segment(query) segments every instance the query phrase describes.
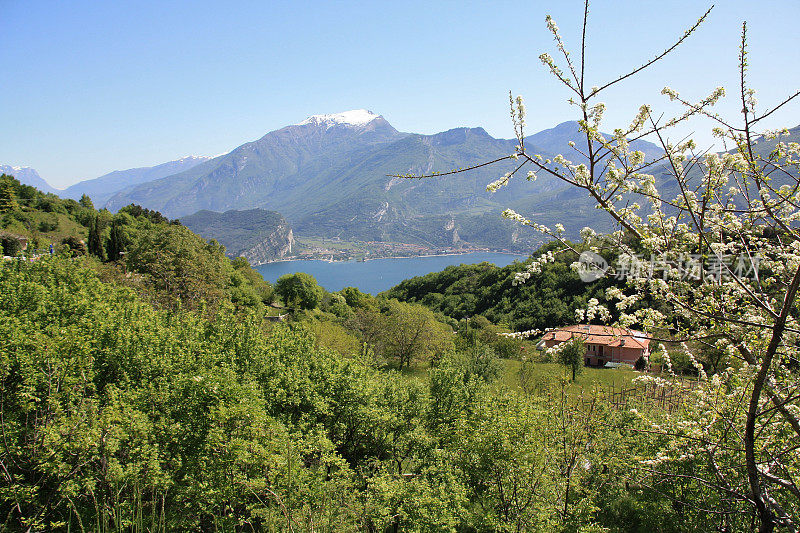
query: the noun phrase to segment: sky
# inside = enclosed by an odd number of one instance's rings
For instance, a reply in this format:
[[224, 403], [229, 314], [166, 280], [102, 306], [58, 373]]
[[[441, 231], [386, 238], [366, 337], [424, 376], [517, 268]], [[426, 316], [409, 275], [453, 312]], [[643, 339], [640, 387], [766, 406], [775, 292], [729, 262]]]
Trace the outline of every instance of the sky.
[[[73, 1], [0, 0], [0, 73], [0, 164], [31, 166], [53, 186], [62, 187], [115, 170], [158, 164], [187, 155], [218, 155], [310, 115], [365, 108], [383, 116], [400, 131], [430, 134], [461, 126], [482, 127], [495, 137], [512, 138], [513, 132], [508, 113], [508, 92], [524, 95], [528, 109], [527, 130], [531, 134], [577, 117], [566, 92], [537, 60], [541, 52], [557, 53], [544, 21], [547, 13], [555, 19], [575, 60], [579, 59], [583, 3], [579, 1], [290, 1]], [[716, 111], [731, 118], [738, 112], [738, 52], [742, 21], [747, 20], [750, 61], [748, 76], [762, 110], [800, 89], [800, 38], [796, 29], [800, 8], [798, 0], [720, 0], [699, 30], [677, 51], [650, 69], [602, 95], [607, 107], [604, 132], [629, 124], [640, 104], [650, 104], [658, 114], [677, 111], [659, 91], [668, 84], [690, 100], [701, 99], [721, 84], [729, 91]], [[669, 46], [711, 6], [698, 0], [594, 0], [590, 6], [587, 47], [587, 85], [600, 85], [632, 69]], [[713, 142], [708, 121], [698, 121], [671, 134], [676, 138], [691, 134], [705, 148]], [[764, 126], [771, 128], [800, 125], [800, 103], [791, 103]]]

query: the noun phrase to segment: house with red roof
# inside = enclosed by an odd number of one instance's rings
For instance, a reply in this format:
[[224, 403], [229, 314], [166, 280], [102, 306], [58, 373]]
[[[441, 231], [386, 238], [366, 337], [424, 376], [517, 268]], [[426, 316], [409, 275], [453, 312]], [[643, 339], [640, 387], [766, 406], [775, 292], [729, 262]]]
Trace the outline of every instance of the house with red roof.
[[649, 347], [650, 341], [645, 333], [631, 329], [597, 325], [579, 324], [552, 330], [547, 332], [538, 345], [541, 349], [552, 347], [577, 337], [582, 339], [586, 347], [585, 364], [592, 366], [602, 366], [608, 363], [621, 363], [634, 365], [640, 357], [649, 357]]

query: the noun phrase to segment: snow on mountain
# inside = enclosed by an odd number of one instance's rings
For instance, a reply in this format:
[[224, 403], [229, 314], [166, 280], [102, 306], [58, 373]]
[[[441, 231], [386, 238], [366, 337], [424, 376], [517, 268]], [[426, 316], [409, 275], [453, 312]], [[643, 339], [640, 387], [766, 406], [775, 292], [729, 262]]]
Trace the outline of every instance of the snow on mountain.
[[363, 126], [381, 116], [364, 109], [359, 109], [333, 114], [328, 114], [314, 115], [309, 117], [305, 120], [296, 125], [305, 125], [310, 124], [327, 127], [326, 129], [339, 125], [352, 126]]
[[35, 187], [44, 192], [54, 193], [59, 192], [47, 183], [43, 178], [41, 178], [36, 170], [30, 167], [22, 166], [0, 165], [0, 174], [5, 174], [12, 175], [22, 183], [28, 185]]

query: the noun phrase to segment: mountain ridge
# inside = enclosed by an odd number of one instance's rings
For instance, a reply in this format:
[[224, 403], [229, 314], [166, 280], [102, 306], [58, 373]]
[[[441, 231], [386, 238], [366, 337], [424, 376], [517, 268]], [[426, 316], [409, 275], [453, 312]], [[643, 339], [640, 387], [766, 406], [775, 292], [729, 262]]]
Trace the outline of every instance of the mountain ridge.
[[78, 199], [85, 193], [98, 205], [103, 205], [116, 193], [139, 184], [169, 176], [190, 168], [210, 159], [212, 157], [189, 155], [181, 158], [152, 166], [134, 168], [123, 170], [116, 170], [92, 179], [83, 180], [70, 186], [63, 190], [62, 195], [67, 198]]
[[0, 165], [0, 174], [4, 174], [13, 176], [23, 184], [33, 186], [43, 192], [48, 193], [58, 194], [62, 192], [52, 186], [38, 174], [39, 173], [33, 168], [25, 166]]
[[205, 239], [214, 239], [226, 248], [226, 255], [233, 258], [241, 256], [246, 258], [251, 265], [262, 264], [266, 262], [282, 259], [291, 253], [294, 242], [292, 229], [280, 213], [261, 209], [253, 209], [242, 211], [231, 210], [221, 213], [206, 210], [200, 211], [180, 219], [182, 224]]
[[[510, 160], [455, 176], [422, 180], [391, 178], [395, 174], [426, 174], [448, 171], [507, 156], [513, 152], [516, 140], [494, 138], [481, 127], [458, 127], [430, 135], [398, 132], [383, 116], [364, 110], [329, 115], [314, 115], [299, 123], [274, 130], [223, 155], [200, 164], [188, 170], [121, 191], [110, 198], [106, 206], [113, 211], [132, 202], [155, 209], [171, 217], [182, 217], [203, 209], [218, 212], [259, 208], [281, 212], [299, 235], [370, 241], [391, 240], [443, 247], [477, 245], [500, 249], [519, 249], [531, 246], [533, 236], [523, 235], [499, 216], [505, 208], [525, 207], [530, 212], [545, 212], [548, 219], [562, 218], [563, 204], [547, 205], [566, 185], [551, 176], [541, 175], [534, 190], [521, 176], [496, 193], [486, 192], [486, 185], [515, 167]], [[578, 126], [573, 120], [525, 138], [528, 149], [552, 157], [558, 143], [563, 143], [562, 153], [570, 150], [567, 141], [581, 142]], [[602, 230], [594, 211], [576, 200], [570, 211], [569, 233], [576, 235], [584, 225], [593, 225]], [[656, 145], [637, 140], [649, 155], [658, 152]], [[490, 228], [484, 236], [471, 229], [483, 226]]]

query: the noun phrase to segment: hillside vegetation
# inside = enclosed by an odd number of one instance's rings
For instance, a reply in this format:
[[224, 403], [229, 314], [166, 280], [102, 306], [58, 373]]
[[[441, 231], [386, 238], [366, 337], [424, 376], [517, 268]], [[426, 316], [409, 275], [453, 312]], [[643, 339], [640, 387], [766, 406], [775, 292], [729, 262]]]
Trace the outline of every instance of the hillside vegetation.
[[[225, 255], [225, 249], [213, 241], [207, 242], [177, 222], [168, 220], [159, 213], [133, 205], [124, 207], [115, 215], [105, 210], [96, 211], [89, 196], [83, 196], [80, 201], [59, 198], [22, 184], [11, 176], [1, 175], [0, 180], [0, 232], [5, 255], [14, 256], [21, 254], [34, 259], [41, 255], [49, 255], [51, 245], [54, 254], [69, 257], [86, 257], [103, 278], [134, 288], [157, 305], [172, 308], [183, 306], [215, 305], [224, 301], [238, 307], [261, 309], [272, 300], [272, 288], [242, 257], [231, 261]], [[21, 250], [19, 238], [28, 239], [26, 251]]]
[[[647, 425], [631, 411], [607, 407], [590, 384], [578, 389], [548, 364], [533, 372], [523, 341], [498, 335], [509, 330], [483, 320], [457, 321], [417, 305], [384, 297], [374, 298], [353, 288], [328, 294], [306, 276], [288, 276], [276, 282], [275, 293], [241, 260], [227, 260], [224, 250], [155, 212], [129, 205], [116, 215], [93, 209], [87, 197], [77, 202], [39, 193], [3, 177], [3, 224], [55, 248], [55, 253], [3, 261], [0, 272], [0, 408], [4, 431], [0, 450], [0, 518], [3, 530], [104, 531], [371, 531], [404, 530], [423, 531], [576, 530], [589, 527], [631, 531], [682, 531], [718, 518], [712, 513], [672, 507], [672, 500], [704, 497], [702, 485], [689, 482], [679, 487], [626, 482], [638, 457], [652, 456], [666, 437], [633, 430]], [[32, 223], [54, 212], [71, 224], [48, 232], [34, 232]], [[265, 304], [278, 297], [293, 309], [277, 310]], [[276, 310], [290, 322], [274, 322]]]
[[12, 530], [143, 531], [208, 530], [380, 531], [394, 529], [426, 531], [571, 530], [591, 524], [629, 531], [685, 531], [686, 525], [712, 519], [716, 516], [673, 508], [672, 498], [700, 497], [701, 486], [651, 488], [625, 482], [635, 457], [654, 453], [662, 439], [629, 431], [640, 423], [635, 415], [563, 395], [556, 379], [539, 383], [534, 394], [498, 385], [499, 367], [490, 352], [478, 345], [441, 354], [426, 380], [402, 379], [396, 372], [376, 369], [366, 358], [345, 356], [318, 345], [303, 325], [267, 327], [253, 308], [236, 314], [227, 304], [203, 311], [158, 309], [128, 288], [101, 281], [88, 258], [47, 257], [35, 262], [5, 262], [0, 271], [0, 410], [4, 423], [0, 504], [4, 527]]
[[[514, 284], [515, 274], [525, 269], [527, 262], [515, 262], [505, 267], [498, 267], [490, 263], [451, 266], [441, 271], [405, 280], [384, 293], [388, 297], [405, 301], [421, 303], [452, 318], [459, 319], [481, 315], [493, 322], [505, 324], [514, 331], [540, 330], [575, 323], [575, 310], [585, 308], [589, 299], [602, 297], [606, 289], [616, 282], [610, 277], [591, 284], [585, 284], [569, 266], [579, 258], [575, 253], [562, 253], [554, 262], [543, 265], [541, 273], [522, 284]], [[538, 257], [557, 248], [553, 243], [537, 250], [533, 257]]]
[[261, 209], [252, 209], [245, 211], [237, 211], [233, 210], [220, 213], [204, 210], [182, 218], [180, 222], [205, 239], [214, 239], [224, 246], [229, 257], [244, 257], [254, 265], [282, 258], [291, 253], [294, 242], [292, 229], [280, 213]]

